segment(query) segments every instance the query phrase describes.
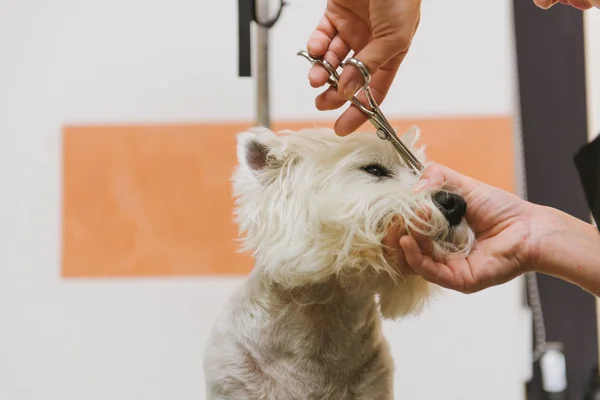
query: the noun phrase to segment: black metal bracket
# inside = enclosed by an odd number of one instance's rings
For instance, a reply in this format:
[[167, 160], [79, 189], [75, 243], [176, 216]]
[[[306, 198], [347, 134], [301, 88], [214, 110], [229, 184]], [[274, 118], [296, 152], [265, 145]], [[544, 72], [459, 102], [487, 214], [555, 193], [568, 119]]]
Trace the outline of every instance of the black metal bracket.
[[238, 35], [239, 39], [238, 48], [238, 75], [241, 77], [251, 77], [251, 35], [250, 28], [252, 21], [260, 26], [268, 29], [272, 28], [279, 19], [282, 13], [283, 8], [286, 4], [284, 0], [280, 0], [279, 7], [275, 16], [265, 21], [260, 21], [256, 13], [256, 0], [238, 0]]

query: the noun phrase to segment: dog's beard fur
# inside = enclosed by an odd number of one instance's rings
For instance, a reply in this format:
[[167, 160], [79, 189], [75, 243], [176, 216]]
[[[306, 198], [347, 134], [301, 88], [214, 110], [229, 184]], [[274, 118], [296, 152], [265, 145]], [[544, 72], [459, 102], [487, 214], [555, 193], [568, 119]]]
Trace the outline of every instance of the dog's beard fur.
[[[235, 218], [240, 228], [242, 251], [250, 251], [255, 259], [255, 269], [239, 290], [235, 292], [213, 329], [205, 358], [209, 398], [232, 398], [236, 396], [314, 398], [354, 398], [390, 398], [392, 362], [375, 309], [385, 318], [396, 318], [420, 311], [431, 294], [432, 286], [418, 276], [400, 276], [395, 263], [396, 259], [382, 243], [388, 228], [398, 219], [405, 230], [412, 230], [433, 238], [436, 256], [466, 255], [474, 245], [474, 234], [465, 221], [452, 229], [432, 200], [432, 191], [414, 194], [411, 188], [419, 177], [407, 167], [389, 144], [372, 134], [358, 132], [342, 139], [326, 128], [276, 134], [266, 129], [255, 129], [238, 136], [238, 166], [233, 177], [233, 186], [236, 199]], [[424, 148], [415, 149], [419, 131], [413, 130], [401, 138], [425, 164]], [[376, 176], [364, 170], [375, 163], [385, 176]], [[273, 358], [282, 358], [285, 366], [278, 369]], [[351, 381], [355, 395], [342, 396], [349, 390]]]

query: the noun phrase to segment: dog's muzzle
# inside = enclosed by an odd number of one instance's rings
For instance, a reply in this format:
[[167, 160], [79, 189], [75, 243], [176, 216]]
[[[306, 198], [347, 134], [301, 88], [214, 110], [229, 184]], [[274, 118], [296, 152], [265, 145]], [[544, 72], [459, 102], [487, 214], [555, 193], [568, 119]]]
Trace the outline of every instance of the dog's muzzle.
[[456, 194], [443, 191], [439, 191], [433, 195], [433, 202], [442, 213], [451, 227], [459, 225], [466, 213], [467, 209], [466, 201], [460, 196]]

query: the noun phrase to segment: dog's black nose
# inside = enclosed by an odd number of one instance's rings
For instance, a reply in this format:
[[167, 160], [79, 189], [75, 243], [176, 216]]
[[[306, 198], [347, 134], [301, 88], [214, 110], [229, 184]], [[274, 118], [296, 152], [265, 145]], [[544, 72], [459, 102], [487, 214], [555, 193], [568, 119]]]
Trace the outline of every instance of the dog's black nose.
[[439, 191], [433, 195], [433, 201], [448, 221], [451, 227], [459, 224], [466, 213], [467, 207], [466, 201], [459, 195], [443, 191]]

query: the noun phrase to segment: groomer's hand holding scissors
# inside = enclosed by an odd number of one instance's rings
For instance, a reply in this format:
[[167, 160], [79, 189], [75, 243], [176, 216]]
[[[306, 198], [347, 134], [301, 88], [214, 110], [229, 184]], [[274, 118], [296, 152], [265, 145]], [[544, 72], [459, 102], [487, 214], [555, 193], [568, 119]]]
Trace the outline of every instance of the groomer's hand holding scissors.
[[[355, 57], [365, 64], [372, 75], [371, 88], [375, 100], [381, 105], [411, 44], [420, 20], [421, 0], [328, 0], [325, 12], [317, 27], [308, 40], [307, 49], [311, 56], [325, 59], [336, 69], [352, 50]], [[341, 75], [338, 91], [330, 87], [316, 98], [316, 107], [320, 110], [331, 110], [339, 108], [349, 100], [363, 83], [361, 74], [354, 66], [346, 65]], [[349, 107], [337, 120], [334, 128], [337, 134], [344, 136], [353, 132], [368, 120], [356, 107]], [[320, 65], [315, 65], [309, 72], [310, 84], [314, 87], [320, 87], [326, 84], [329, 74]], [[357, 97], [364, 102], [364, 94], [360, 93]]]

